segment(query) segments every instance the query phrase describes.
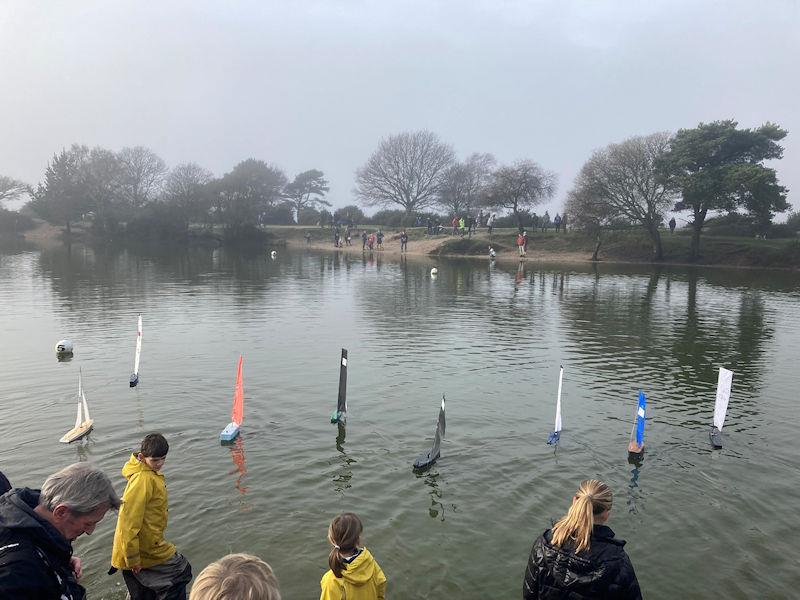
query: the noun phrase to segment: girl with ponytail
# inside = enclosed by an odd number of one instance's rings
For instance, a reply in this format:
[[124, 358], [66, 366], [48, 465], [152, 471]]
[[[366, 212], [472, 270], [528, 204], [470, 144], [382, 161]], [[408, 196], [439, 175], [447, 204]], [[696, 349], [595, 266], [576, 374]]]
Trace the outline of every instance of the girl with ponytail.
[[332, 547], [329, 556], [328, 563], [330, 568], [321, 579], [321, 600], [383, 600], [385, 596], [386, 578], [382, 570], [367, 548], [360, 545], [363, 526], [358, 516], [353, 513], [343, 513], [333, 519], [328, 529], [328, 540]]
[[606, 484], [594, 479], [581, 482], [567, 514], [558, 520], [552, 528], [545, 531], [535, 542], [531, 551], [524, 579], [523, 600], [567, 598], [641, 599], [641, 591], [632, 565], [624, 549], [625, 541], [615, 537], [614, 532], [606, 525], [612, 505], [612, 493]]

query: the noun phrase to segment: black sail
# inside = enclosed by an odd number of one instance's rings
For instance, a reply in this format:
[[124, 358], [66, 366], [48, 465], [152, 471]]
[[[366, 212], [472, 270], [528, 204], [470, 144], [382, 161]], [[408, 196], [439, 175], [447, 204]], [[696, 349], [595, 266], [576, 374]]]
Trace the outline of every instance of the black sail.
[[445, 396], [443, 395], [436, 428], [432, 448], [425, 453], [421, 455], [414, 461], [413, 468], [417, 470], [422, 470], [428, 468], [434, 464], [440, 455], [440, 447], [442, 438], [445, 434], [446, 421], [445, 418]]

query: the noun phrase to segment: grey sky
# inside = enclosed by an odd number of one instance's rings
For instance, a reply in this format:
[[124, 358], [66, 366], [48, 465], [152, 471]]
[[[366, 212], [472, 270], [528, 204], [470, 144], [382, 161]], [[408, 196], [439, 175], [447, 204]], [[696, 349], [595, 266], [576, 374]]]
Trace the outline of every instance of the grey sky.
[[51, 154], [75, 142], [117, 150], [126, 145], [146, 145], [172, 165], [193, 160], [221, 175], [249, 156], [276, 163], [290, 176], [309, 168], [321, 168], [331, 181], [330, 200], [338, 207], [352, 202], [353, 172], [365, 162], [382, 137], [405, 130], [430, 129], [454, 147], [460, 158], [474, 152], [492, 152], [501, 163], [529, 157], [559, 175], [558, 197], [546, 208], [558, 210], [578, 170], [593, 150], [632, 135], [696, 126], [698, 122], [732, 117], [748, 128], [772, 120], [789, 130], [784, 159], [774, 164], [796, 207], [800, 183], [800, 3], [788, 0], [746, 1], [469, 2], [307, 1], [270, 2], [97, 0], [0, 0], [0, 173], [38, 183]]

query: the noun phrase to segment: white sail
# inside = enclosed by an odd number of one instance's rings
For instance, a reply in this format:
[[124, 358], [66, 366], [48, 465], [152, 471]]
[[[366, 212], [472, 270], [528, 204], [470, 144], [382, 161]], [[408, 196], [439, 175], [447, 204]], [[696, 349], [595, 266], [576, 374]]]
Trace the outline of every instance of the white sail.
[[84, 420], [86, 421], [90, 421], [91, 419], [89, 411], [88, 405], [85, 394], [83, 392], [81, 396], [82, 400], [82, 403], [84, 416]]
[[142, 342], [142, 318], [140, 314], [138, 318], [137, 336], [135, 356], [134, 370], [134, 374], [138, 375]]
[[733, 372], [724, 368], [720, 367], [719, 371], [714, 413], [714, 417], [713, 421], [718, 430], [722, 430], [725, 418], [731, 390], [732, 382]]
[[558, 386], [557, 401], [555, 421], [554, 432], [556, 433], [560, 432], [562, 428], [561, 409], [562, 384], [563, 378], [563, 366], [561, 366], [559, 376]]
[[82, 398], [83, 394], [82, 389], [82, 374], [79, 368], [78, 394], [77, 395], [77, 413], [75, 425], [76, 429], [83, 422], [82, 413]]

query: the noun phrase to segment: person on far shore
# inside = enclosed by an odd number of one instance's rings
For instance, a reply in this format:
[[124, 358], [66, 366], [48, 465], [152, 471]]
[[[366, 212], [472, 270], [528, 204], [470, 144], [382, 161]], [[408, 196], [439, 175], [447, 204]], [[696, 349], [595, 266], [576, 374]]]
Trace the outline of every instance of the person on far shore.
[[525, 238], [522, 232], [518, 233], [516, 244], [517, 243], [520, 258], [525, 256]]
[[527, 231], [523, 231], [523, 256], [527, 256], [528, 240], [529, 242]]
[[615, 537], [614, 532], [606, 525], [612, 505], [612, 493], [607, 485], [597, 480], [584, 480], [580, 484], [567, 514], [556, 522], [552, 529], [548, 529], [534, 542], [525, 573], [523, 587], [523, 600], [537, 600], [547, 598], [613, 598], [623, 600], [641, 600], [642, 595], [632, 564], [624, 549], [625, 541]]
[[384, 236], [383, 232], [379, 228], [379, 230], [376, 236], [377, 244], [377, 249], [379, 250], [383, 250], [383, 248], [382, 244]]
[[370, 233], [368, 237], [367, 243], [368, 249], [372, 252], [374, 248], [376, 238], [375, 233]]
[[311, 233], [310, 232], [306, 232], [304, 236], [306, 245], [309, 245], [311, 241], [312, 237]]
[[672, 217], [669, 222], [668, 225], [669, 225], [670, 233], [673, 234], [676, 227], [676, 221], [674, 217]]
[[451, 224], [452, 224], [453, 229], [452, 234], [454, 236], [457, 234], [459, 221], [457, 214], [453, 219]]
[[332, 547], [329, 555], [328, 562], [330, 568], [321, 579], [321, 591], [320, 600], [384, 600], [386, 585], [387, 580], [381, 568], [366, 547], [360, 547], [363, 528], [362, 522], [355, 513], [343, 513], [333, 519], [328, 529], [328, 540]]
[[553, 220], [553, 223], [555, 227], [555, 232], [559, 234], [561, 226], [562, 219], [559, 213], [557, 213]]
[[461, 237], [464, 237], [465, 234], [466, 224], [464, 217], [459, 218], [459, 232]]
[[493, 212], [489, 217], [487, 221], [488, 233], [491, 237], [492, 231], [495, 219], [495, 215]]
[[430, 236], [433, 232], [433, 227], [432, 220], [429, 216], [427, 219], [427, 228], [426, 235]]
[[401, 233], [400, 238], [401, 252], [407, 252], [408, 235], [404, 229]]
[[362, 251], [365, 251], [367, 246], [368, 239], [368, 235], [366, 231], [362, 231], [361, 237], [362, 241]]
[[123, 578], [132, 600], [155, 598], [182, 600], [186, 598], [186, 586], [192, 579], [191, 564], [177, 551], [175, 545], [164, 539], [168, 514], [168, 497], [164, 476], [161, 472], [170, 446], [161, 433], [150, 433], [142, 440], [139, 453], [133, 453], [122, 469], [122, 474], [127, 480], [113, 541], [112, 558], [112, 571], [122, 570]]
[[242, 553], [228, 555], [208, 565], [198, 576], [192, 586], [189, 600], [281, 600], [277, 579], [270, 565], [256, 556]]
[[108, 477], [97, 468], [87, 462], [80, 462], [68, 466], [49, 476], [39, 490], [18, 487], [0, 496], [0, 599], [50, 599], [85, 600], [85, 589], [78, 583], [82, 574], [81, 560], [73, 554], [72, 542], [84, 533], [90, 535], [109, 509], [119, 509], [120, 501]]

